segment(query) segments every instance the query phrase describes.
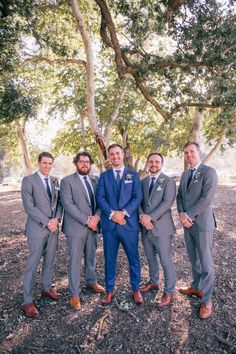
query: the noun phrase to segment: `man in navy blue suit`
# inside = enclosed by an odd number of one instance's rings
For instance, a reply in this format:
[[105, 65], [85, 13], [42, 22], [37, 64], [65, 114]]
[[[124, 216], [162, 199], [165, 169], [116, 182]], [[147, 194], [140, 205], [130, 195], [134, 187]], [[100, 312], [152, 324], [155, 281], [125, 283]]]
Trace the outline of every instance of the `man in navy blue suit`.
[[139, 290], [141, 275], [141, 268], [138, 250], [138, 235], [139, 231], [138, 216], [138, 208], [142, 199], [142, 192], [140, 180], [137, 172], [129, 169], [124, 166], [124, 153], [121, 145], [117, 144], [111, 144], [108, 149], [108, 157], [113, 167], [102, 173], [99, 179], [97, 190], [97, 201], [102, 213], [101, 216], [101, 225], [104, 243], [105, 271], [105, 275], [106, 295], [102, 302], [104, 306], [110, 304], [114, 295], [114, 290], [116, 274], [116, 262], [119, 245], [121, 243], [126, 253], [129, 262], [130, 274], [130, 281], [133, 292], [133, 296], [134, 300], [137, 304], [141, 304], [144, 300]]

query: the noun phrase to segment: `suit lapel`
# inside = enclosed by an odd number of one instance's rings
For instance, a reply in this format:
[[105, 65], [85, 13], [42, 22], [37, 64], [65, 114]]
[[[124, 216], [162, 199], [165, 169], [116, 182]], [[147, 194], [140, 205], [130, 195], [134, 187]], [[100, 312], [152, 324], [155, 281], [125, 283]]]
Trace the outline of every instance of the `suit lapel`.
[[124, 182], [125, 178], [126, 174], [127, 176], [128, 170], [125, 166], [123, 173], [120, 183], [120, 187], [119, 200], [121, 196], [122, 195], [125, 184]]
[[188, 176], [189, 170], [187, 170], [183, 172], [183, 182], [182, 180], [183, 185], [183, 189], [186, 194], [188, 192], [187, 187]]
[[95, 195], [96, 187], [96, 183], [94, 179], [92, 179], [89, 175], [89, 179], [92, 185], [93, 189], [93, 195], [95, 209], [96, 211], [96, 200]]
[[[188, 191], [190, 190], [191, 186], [192, 186], [194, 181], [196, 178], [197, 177], [195, 177], [197, 172], [197, 174], [201, 173], [200, 174], [202, 173], [202, 169], [203, 165], [201, 164], [200, 164], [197, 170], [196, 170], [194, 175], [189, 185]], [[187, 175], [187, 179], [185, 180], [188, 180], [189, 173]], [[186, 185], [187, 187], [187, 182]]]
[[42, 180], [39, 175], [38, 172], [34, 172], [36, 173], [34, 175], [38, 185], [39, 185], [42, 191], [50, 203], [49, 197], [48, 195], [45, 187]]
[[80, 188], [89, 204], [90, 204], [90, 203], [87, 192], [77, 172], [75, 172], [74, 175], [76, 183], [76, 185]]
[[112, 167], [109, 171], [108, 169], [109, 181], [111, 182], [113, 190], [114, 190], [114, 193], [117, 199], [117, 188], [116, 181], [114, 175]]
[[145, 203], [145, 205], [148, 200], [149, 198], [149, 185], [150, 177], [146, 177], [143, 181], [143, 190]]
[[55, 189], [55, 185], [53, 181], [53, 177], [50, 176], [51, 189], [52, 197], [54, 195]]
[[[151, 193], [149, 198], [151, 198], [155, 193], [155, 192], [157, 189], [160, 183], [160, 178], [164, 177], [163, 173], [161, 172], [157, 179], [156, 180]], [[150, 176], [149, 178], [151, 178]], [[150, 179], [149, 180], [150, 182]]]

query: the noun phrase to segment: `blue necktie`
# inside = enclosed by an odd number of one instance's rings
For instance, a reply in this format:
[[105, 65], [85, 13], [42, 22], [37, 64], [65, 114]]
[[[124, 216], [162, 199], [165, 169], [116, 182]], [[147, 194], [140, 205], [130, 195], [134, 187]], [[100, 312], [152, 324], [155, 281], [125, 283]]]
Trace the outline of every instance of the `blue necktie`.
[[95, 215], [95, 208], [94, 195], [91, 187], [90, 184], [87, 179], [87, 176], [85, 176], [83, 177], [86, 185], [87, 189], [90, 199], [92, 214], [93, 215]]
[[190, 171], [187, 183], [187, 189], [188, 189], [190, 184], [192, 180], [195, 169], [193, 168], [191, 168]]
[[149, 187], [149, 197], [151, 194], [152, 190], [154, 186], [154, 183], [156, 178], [155, 177], [151, 177], [151, 183]]
[[120, 174], [121, 170], [115, 170], [116, 174], [117, 172], [116, 179], [117, 191], [119, 195], [120, 187], [120, 183], [121, 179]]
[[44, 178], [44, 179], [46, 183], [46, 189], [50, 202], [52, 199], [52, 195], [49, 185], [48, 181], [48, 177], [46, 178]]

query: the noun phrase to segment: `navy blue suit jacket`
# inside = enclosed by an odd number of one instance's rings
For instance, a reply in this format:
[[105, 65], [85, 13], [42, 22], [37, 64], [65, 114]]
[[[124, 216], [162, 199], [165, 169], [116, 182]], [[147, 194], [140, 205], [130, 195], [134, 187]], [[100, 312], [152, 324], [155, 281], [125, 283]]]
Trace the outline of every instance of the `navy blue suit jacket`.
[[[116, 225], [122, 230], [127, 231], [133, 231], [137, 232], [139, 228], [138, 219], [138, 208], [142, 200], [142, 191], [141, 184], [138, 173], [125, 167], [121, 181], [120, 190], [119, 194], [117, 190], [116, 182], [112, 168], [102, 173], [99, 179], [98, 184], [96, 195], [97, 197], [97, 202], [101, 210], [101, 224], [102, 230], [108, 231], [112, 231]], [[109, 218], [112, 210], [121, 210], [124, 209], [126, 210], [129, 216], [130, 217], [125, 217], [126, 221], [126, 225], [119, 225], [111, 220]]]

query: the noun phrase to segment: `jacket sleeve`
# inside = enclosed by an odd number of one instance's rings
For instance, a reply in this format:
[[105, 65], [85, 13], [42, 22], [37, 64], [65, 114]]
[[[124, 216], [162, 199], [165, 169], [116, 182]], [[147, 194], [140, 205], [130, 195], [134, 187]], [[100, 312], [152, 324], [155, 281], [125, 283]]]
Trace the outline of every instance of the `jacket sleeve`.
[[50, 219], [50, 218], [43, 214], [41, 210], [37, 207], [36, 208], [35, 203], [33, 197], [33, 185], [30, 177], [28, 176], [27, 176], [23, 178], [22, 183], [21, 192], [23, 205], [26, 213], [43, 228], [46, 228]]
[[176, 195], [176, 185], [174, 180], [170, 178], [169, 177], [168, 181], [165, 186], [162, 200], [160, 204], [155, 208], [151, 211], [150, 216], [153, 221], [160, 219], [168, 210], [170, 210], [174, 202]]
[[182, 184], [183, 177], [183, 173], [180, 180], [180, 183], [178, 189], [176, 200], [177, 204], [177, 209], [178, 213], [184, 212], [184, 209], [182, 203], [182, 198], [183, 198], [182, 194], [182, 190], [183, 182]]
[[64, 207], [65, 212], [69, 214], [70, 216], [83, 225], [86, 225], [89, 216], [85, 212], [78, 208], [74, 202], [72, 192], [71, 186], [68, 180], [68, 178], [63, 178], [61, 182], [61, 184], [60, 193], [62, 206]]

